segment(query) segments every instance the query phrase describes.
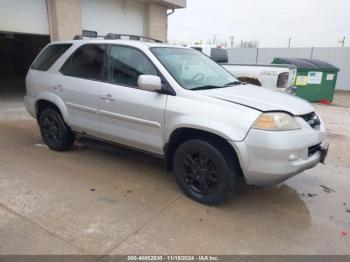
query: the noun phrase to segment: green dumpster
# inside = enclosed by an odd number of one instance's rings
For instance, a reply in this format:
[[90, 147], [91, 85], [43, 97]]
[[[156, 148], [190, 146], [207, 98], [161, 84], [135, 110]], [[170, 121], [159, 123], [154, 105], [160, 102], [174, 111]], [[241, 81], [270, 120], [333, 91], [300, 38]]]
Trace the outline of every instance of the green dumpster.
[[297, 74], [295, 82], [296, 88], [297, 86], [296, 95], [305, 99], [311, 102], [324, 102], [329, 103], [333, 101], [334, 92], [336, 84], [337, 76], [339, 69], [333, 65], [326, 62], [315, 59], [284, 58], [274, 58], [272, 64], [291, 64], [297, 66]]

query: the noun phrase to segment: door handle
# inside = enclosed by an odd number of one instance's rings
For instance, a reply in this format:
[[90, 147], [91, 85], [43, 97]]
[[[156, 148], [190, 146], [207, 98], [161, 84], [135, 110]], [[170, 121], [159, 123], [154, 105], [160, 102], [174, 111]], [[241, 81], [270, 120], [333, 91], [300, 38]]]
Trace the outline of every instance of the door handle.
[[64, 88], [59, 84], [58, 85], [54, 85], [53, 88], [54, 90], [59, 91], [63, 91]]
[[108, 95], [103, 95], [102, 94], [101, 99], [107, 102], [111, 102], [115, 101], [115, 98], [112, 98], [114, 97], [110, 94], [106, 94]]

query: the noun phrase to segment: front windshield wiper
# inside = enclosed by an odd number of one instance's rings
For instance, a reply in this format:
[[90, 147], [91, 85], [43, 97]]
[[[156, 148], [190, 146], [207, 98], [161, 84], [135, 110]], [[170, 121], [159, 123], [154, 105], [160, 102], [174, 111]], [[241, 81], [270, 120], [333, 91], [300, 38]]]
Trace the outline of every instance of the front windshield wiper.
[[232, 82], [227, 83], [223, 86], [226, 87], [238, 85], [244, 84], [240, 81], [234, 81]]
[[226, 86], [221, 86], [209, 85], [206, 85], [197, 87], [189, 89], [193, 91], [198, 90], [206, 90], [211, 89], [222, 88]]
[[232, 81], [234, 82], [230, 82], [222, 86], [210, 85], [206, 85], [193, 88], [190, 90], [205, 90], [212, 89], [223, 88], [232, 86], [237, 85], [239, 85], [244, 84], [242, 82], [238, 81]]

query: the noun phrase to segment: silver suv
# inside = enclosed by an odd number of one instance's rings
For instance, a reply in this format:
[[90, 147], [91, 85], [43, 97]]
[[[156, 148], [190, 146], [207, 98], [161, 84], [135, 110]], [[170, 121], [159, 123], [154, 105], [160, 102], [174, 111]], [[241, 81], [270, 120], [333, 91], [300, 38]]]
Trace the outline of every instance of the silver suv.
[[50, 149], [60, 151], [70, 150], [77, 133], [115, 142], [155, 154], [164, 158], [166, 169], [175, 171], [177, 182], [187, 196], [204, 204], [217, 204], [227, 200], [238, 184], [239, 177], [243, 177], [248, 184], [263, 185], [278, 183], [307, 169], [314, 167], [326, 157], [328, 146], [324, 141], [326, 134], [322, 120], [318, 117], [312, 105], [301, 99], [285, 94], [242, 83], [222, 67], [198, 51], [189, 48], [172, 46], [156, 42], [115, 39], [72, 40], [51, 43], [42, 51], [33, 63], [26, 78], [26, 95], [24, 100], [28, 112], [38, 120], [42, 137]]

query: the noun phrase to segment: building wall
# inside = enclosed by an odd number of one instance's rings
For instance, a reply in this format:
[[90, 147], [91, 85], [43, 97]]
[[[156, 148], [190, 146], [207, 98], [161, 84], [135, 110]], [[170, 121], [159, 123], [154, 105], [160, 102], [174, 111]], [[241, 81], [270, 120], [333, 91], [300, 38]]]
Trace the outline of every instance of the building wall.
[[167, 16], [167, 7], [157, 4], [151, 3], [146, 5], [145, 24], [144, 26], [145, 30], [145, 36], [161, 40], [165, 42], [167, 41], [167, 29], [168, 25]]
[[228, 49], [229, 63], [248, 64], [255, 64], [256, 62], [259, 64], [270, 64], [275, 57], [298, 58], [313, 58], [326, 61], [334, 65], [340, 69], [338, 76], [336, 87], [337, 90], [350, 90], [350, 62], [350, 47], [344, 48], [257, 48], [238, 48]]
[[81, 33], [82, 29], [98, 31], [98, 33], [102, 35], [110, 32], [141, 35], [165, 41], [167, 40], [167, 22], [168, 24], [167, 9], [181, 8], [186, 6], [186, 0], [148, 0], [146, 1], [136, 0], [48, 0], [50, 32], [52, 40], [66, 40], [71, 39], [76, 35]]
[[81, 22], [81, 0], [48, 0], [49, 22], [51, 39], [54, 41], [57, 40], [71, 40], [75, 35], [80, 34], [82, 29]]
[[176, 8], [185, 8], [187, 3], [187, 1], [185, 0], [163, 0], [159, 2], [163, 2], [163, 3], [172, 5]]
[[167, 40], [168, 19], [167, 10], [178, 8], [182, 8], [186, 6], [186, 0], [14, 0], [0, 0], [0, 31], [36, 34], [50, 35], [51, 40], [70, 40], [76, 35], [81, 34], [82, 29], [97, 31], [100, 35], [104, 35], [110, 32], [141, 35], [165, 41]]
[[104, 0], [102, 5], [100, 0], [81, 0], [82, 25], [82, 29], [97, 31], [101, 35], [105, 35], [109, 33], [118, 33], [142, 35], [144, 34], [144, 25], [146, 5], [142, 2], [119, 0]]

